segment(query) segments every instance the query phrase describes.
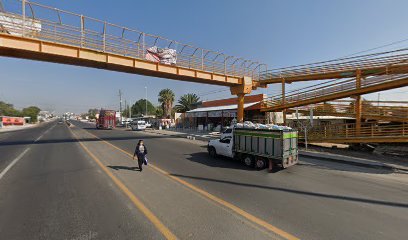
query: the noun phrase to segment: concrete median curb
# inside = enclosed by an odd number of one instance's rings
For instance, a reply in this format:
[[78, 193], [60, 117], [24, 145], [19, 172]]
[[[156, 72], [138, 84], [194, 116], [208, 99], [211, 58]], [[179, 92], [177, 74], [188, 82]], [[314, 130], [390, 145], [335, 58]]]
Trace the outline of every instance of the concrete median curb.
[[167, 133], [159, 132], [162, 130], [144, 130], [147, 132], [159, 135], [175, 137], [192, 140], [194, 141], [198, 141], [209, 142], [207, 141], [211, 139], [202, 138], [198, 136], [194, 136], [190, 134], [186, 133], [181, 133], [177, 134]]
[[[299, 156], [301, 157], [305, 157], [317, 159], [319, 160], [335, 162], [345, 164], [357, 166], [362, 167], [381, 169], [396, 171], [408, 171], [408, 166], [407, 168], [395, 166], [383, 163], [373, 161], [364, 159], [361, 159], [350, 157], [338, 155], [323, 153], [315, 153], [311, 152], [299, 151]], [[322, 156], [325, 154], [327, 156]]]
[[7, 126], [5, 127], [4, 125], [1, 129], [0, 127], [0, 134], [5, 133], [13, 132], [18, 131], [24, 130], [37, 127], [41, 125], [42, 124], [38, 123], [36, 124], [27, 124], [23, 126], [15, 127], [11, 127], [11, 128]]

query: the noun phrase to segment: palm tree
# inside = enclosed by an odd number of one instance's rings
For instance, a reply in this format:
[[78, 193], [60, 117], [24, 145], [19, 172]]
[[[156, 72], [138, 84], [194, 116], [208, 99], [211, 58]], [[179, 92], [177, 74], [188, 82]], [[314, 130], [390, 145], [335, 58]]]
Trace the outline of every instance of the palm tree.
[[162, 118], [163, 116], [163, 111], [162, 106], [157, 106], [155, 112], [156, 117], [158, 118]]
[[191, 93], [181, 96], [180, 98], [177, 105], [175, 107], [177, 112], [185, 112], [193, 109], [197, 107], [196, 106], [200, 99], [196, 94], [192, 94]]
[[158, 100], [162, 107], [164, 117], [169, 118], [170, 118], [171, 114], [172, 107], [175, 97], [175, 96], [174, 92], [170, 89], [166, 88], [168, 89], [163, 89], [160, 91], [158, 96], [159, 96]]

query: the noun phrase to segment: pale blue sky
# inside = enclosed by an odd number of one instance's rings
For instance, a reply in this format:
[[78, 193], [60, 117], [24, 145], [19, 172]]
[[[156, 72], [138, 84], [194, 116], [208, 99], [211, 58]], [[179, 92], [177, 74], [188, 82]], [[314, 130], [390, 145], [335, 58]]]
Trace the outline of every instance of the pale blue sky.
[[[321, 61], [348, 55], [363, 50], [408, 38], [406, 24], [408, 20], [408, 1], [375, 0], [310, 1], [236, 0], [217, 0], [193, 1], [189, 0], [159, 1], [119, 0], [115, 1], [99, 0], [62, 0], [58, 1], [44, 0], [36, 0], [38, 2], [137, 29], [201, 47], [265, 63], [271, 68]], [[124, 99], [134, 101], [145, 97], [145, 86], [148, 86], [148, 99], [156, 104], [158, 91], [163, 88], [170, 88], [174, 90], [177, 98], [186, 92], [199, 94], [219, 89], [226, 89], [221, 87], [183, 82], [87, 68], [7, 58], [0, 58], [0, 99], [14, 104], [19, 108], [29, 105], [37, 105], [45, 109], [52, 109], [62, 112], [66, 111], [83, 112], [92, 107], [118, 108], [117, 90], [122, 88]], [[408, 87], [381, 93], [381, 99], [394, 100], [408, 100]], [[229, 97], [229, 91], [201, 96], [203, 100]], [[305, 86], [305, 83], [291, 84], [287, 89], [293, 89]], [[391, 49], [408, 46], [408, 41], [397, 45], [393, 45]], [[276, 87], [261, 91], [269, 94], [277, 91]], [[372, 94], [365, 97], [377, 100], [377, 94]]]

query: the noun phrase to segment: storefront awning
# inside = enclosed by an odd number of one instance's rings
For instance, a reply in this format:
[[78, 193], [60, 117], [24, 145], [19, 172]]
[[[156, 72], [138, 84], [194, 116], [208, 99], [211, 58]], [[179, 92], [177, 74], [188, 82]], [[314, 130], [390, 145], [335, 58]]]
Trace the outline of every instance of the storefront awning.
[[[233, 104], [235, 105], [227, 105], [221, 106], [207, 107], [194, 109], [186, 112], [187, 113], [205, 112], [217, 111], [228, 110], [236, 110], [237, 108], [237, 104]], [[248, 103], [244, 104], [244, 109], [252, 106], [257, 104], [259, 102], [254, 102], [252, 103]]]

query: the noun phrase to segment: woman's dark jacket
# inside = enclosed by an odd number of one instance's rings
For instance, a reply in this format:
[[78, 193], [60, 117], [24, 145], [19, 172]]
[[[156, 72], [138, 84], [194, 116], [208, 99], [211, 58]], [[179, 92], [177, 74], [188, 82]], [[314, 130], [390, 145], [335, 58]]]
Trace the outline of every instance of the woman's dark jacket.
[[138, 149], [140, 149], [140, 145], [137, 145], [133, 156], [137, 156], [139, 158], [144, 158], [147, 153], [147, 150], [146, 145], [142, 145], [144, 146], [144, 151], [142, 152]]

